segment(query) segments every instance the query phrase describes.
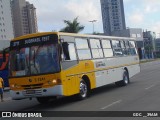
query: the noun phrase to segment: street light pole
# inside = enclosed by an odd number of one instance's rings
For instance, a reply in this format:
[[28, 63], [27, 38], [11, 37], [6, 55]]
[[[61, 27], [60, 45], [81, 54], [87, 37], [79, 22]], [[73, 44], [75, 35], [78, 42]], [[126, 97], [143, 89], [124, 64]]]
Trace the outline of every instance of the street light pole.
[[94, 22], [97, 22], [97, 20], [90, 20], [92, 21], [88, 21], [92, 23], [93, 27], [93, 34], [94, 32]]

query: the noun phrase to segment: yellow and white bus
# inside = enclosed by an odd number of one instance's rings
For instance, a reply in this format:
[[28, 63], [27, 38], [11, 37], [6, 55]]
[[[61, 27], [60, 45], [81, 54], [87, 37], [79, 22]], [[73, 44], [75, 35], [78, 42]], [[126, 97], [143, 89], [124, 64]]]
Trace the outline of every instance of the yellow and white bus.
[[27, 98], [36, 98], [40, 103], [44, 103], [48, 101], [52, 98], [59, 96], [67, 96], [76, 95], [81, 99], [85, 99], [88, 95], [90, 90], [112, 83], [116, 83], [116, 85], [123, 86], [127, 85], [130, 81], [129, 82], [129, 78], [140, 72], [139, 58], [137, 52], [136, 48], [135, 39], [131, 38], [119, 37], [104, 36], [94, 35], [84, 35], [67, 33], [55, 32], [48, 32], [42, 33], [31, 34], [19, 37], [11, 41], [10, 48], [10, 72], [9, 79], [12, 99], [17, 100]]

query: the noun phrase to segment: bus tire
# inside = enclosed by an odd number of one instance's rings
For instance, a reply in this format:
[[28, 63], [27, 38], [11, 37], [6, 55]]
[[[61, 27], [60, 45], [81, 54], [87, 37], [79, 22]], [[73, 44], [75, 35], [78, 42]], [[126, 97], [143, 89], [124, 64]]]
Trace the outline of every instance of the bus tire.
[[119, 81], [115, 83], [117, 86], [124, 86], [128, 85], [130, 81], [129, 78], [128, 72], [125, 70], [123, 74], [123, 80]]
[[87, 98], [89, 90], [86, 82], [82, 79], [80, 82], [80, 86], [79, 87], [80, 91], [78, 95], [78, 99], [81, 100], [85, 99], [86, 98]]
[[45, 103], [49, 102], [50, 98], [46, 97], [37, 97], [37, 101], [42, 104], [47, 104]]

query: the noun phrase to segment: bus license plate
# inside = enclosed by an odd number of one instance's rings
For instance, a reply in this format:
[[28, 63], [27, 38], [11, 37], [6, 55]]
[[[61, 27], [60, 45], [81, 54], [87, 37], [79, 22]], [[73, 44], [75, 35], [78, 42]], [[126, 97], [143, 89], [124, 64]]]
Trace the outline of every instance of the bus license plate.
[[27, 89], [26, 94], [35, 94], [35, 90], [28, 90]]

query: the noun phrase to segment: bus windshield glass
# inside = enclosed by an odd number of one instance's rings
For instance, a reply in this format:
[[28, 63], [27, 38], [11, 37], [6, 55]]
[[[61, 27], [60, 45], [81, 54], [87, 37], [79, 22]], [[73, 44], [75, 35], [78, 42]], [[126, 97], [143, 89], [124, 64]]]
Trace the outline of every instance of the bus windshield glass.
[[25, 76], [35, 75], [51, 73], [55, 73], [60, 71], [59, 59], [58, 44], [56, 43], [49, 43], [45, 44], [42, 44], [38, 45], [38, 44], [19, 48], [13, 49], [11, 50], [10, 55], [11, 56], [10, 63], [10, 77], [14, 77]]

